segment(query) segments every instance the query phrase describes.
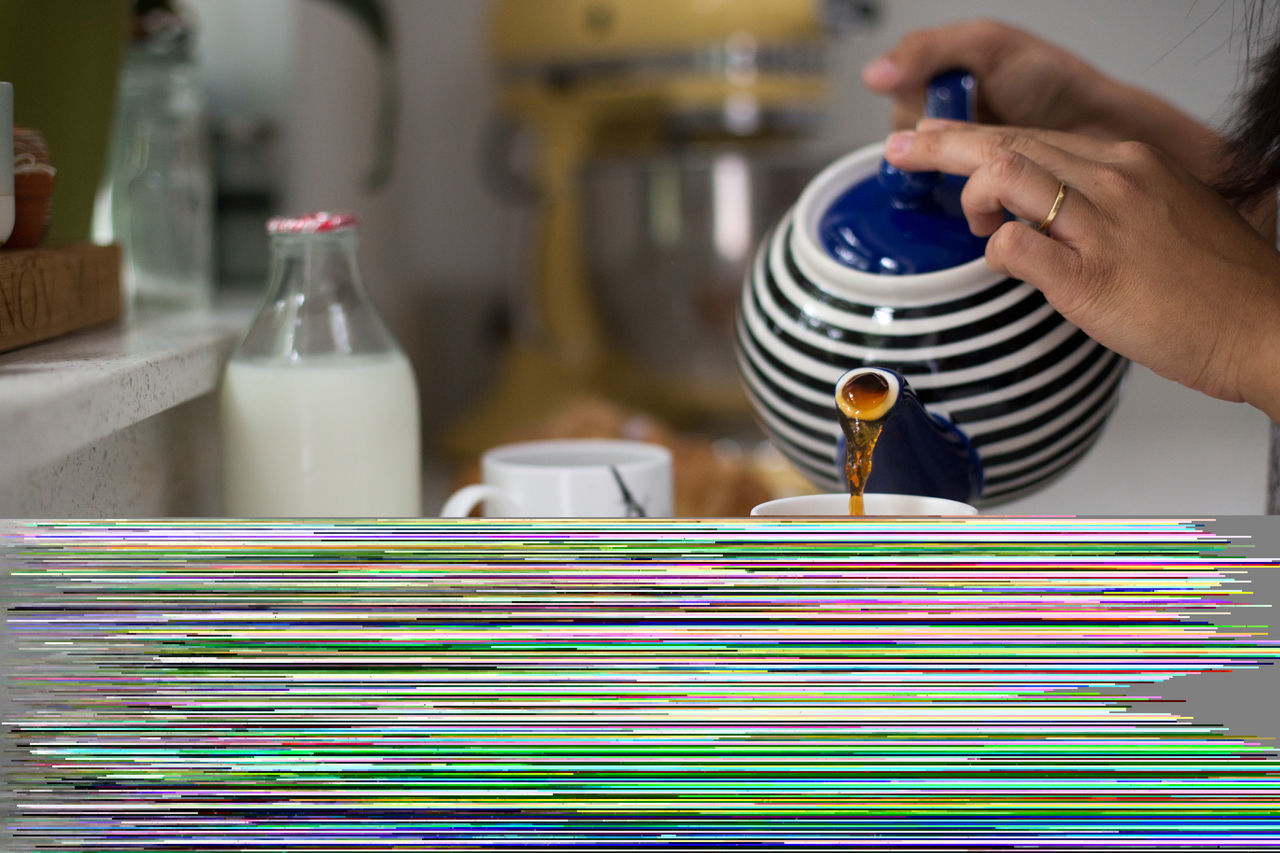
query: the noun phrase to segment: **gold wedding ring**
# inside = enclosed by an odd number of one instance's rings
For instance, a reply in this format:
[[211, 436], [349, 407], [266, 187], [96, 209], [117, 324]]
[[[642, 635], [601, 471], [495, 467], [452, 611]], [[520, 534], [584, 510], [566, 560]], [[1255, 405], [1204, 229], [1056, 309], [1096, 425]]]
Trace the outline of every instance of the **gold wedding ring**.
[[1066, 186], [1065, 182], [1060, 182], [1057, 195], [1049, 212], [1039, 225], [1037, 229], [1041, 234], [1048, 234], [1049, 230], [1059, 211], [1066, 193]]

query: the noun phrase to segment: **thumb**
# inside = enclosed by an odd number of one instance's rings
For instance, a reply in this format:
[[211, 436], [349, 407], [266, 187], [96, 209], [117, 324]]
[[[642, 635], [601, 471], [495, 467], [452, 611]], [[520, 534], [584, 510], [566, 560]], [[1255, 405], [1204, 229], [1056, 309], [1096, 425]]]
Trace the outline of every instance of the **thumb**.
[[918, 93], [932, 77], [943, 71], [960, 68], [973, 72], [981, 79], [989, 74], [1022, 34], [1008, 26], [988, 21], [976, 21], [910, 32], [891, 49], [865, 66], [862, 72], [864, 84], [871, 90], [881, 94], [900, 96]]

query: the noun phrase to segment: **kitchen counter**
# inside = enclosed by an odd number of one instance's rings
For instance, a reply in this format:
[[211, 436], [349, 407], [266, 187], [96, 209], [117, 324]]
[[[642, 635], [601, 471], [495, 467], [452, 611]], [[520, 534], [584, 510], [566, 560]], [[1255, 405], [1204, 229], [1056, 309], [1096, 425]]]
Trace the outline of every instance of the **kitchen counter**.
[[[222, 367], [257, 306], [257, 297], [240, 297], [200, 312], [142, 311], [123, 324], [75, 334], [0, 356], [0, 518], [212, 516], [220, 514], [216, 389]], [[1261, 514], [1269, 422], [1256, 409], [1209, 399], [1135, 366], [1128, 378], [1119, 406], [1098, 443], [1074, 469], [1042, 491], [991, 510], [1001, 514], [1189, 515], [1208, 516]], [[437, 512], [451, 483], [447, 471], [433, 469], [429, 459], [424, 475], [424, 512]]]
[[1131, 365], [1118, 404], [1098, 441], [1072, 469], [1040, 491], [992, 509], [991, 513], [1029, 515], [1154, 515], [1174, 517], [1215, 517], [1264, 514], [1270, 422], [1263, 413], [1246, 405], [1217, 400], [1163, 378], [1138, 365]]
[[0, 355], [0, 517], [136, 515], [199, 515], [216, 513], [217, 442], [214, 392], [224, 364], [254, 312], [258, 298], [223, 301], [211, 309], [186, 311], [143, 309], [118, 325], [78, 333]]

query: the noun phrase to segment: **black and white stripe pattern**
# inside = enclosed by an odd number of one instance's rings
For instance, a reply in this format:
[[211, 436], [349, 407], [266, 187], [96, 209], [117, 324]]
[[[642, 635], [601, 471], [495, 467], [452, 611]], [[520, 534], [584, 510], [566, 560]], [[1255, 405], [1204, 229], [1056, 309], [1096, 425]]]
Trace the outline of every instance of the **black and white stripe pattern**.
[[761, 245], [744, 287], [737, 328], [738, 359], [746, 391], [765, 430], [783, 453], [820, 489], [845, 490], [834, 456], [839, 430], [833, 399], [834, 382], [847, 370], [862, 365], [885, 367], [902, 373], [931, 411], [947, 416], [970, 437], [982, 461], [985, 475], [984, 506], [1010, 499], [1037, 489], [1068, 468], [1094, 443], [1114, 405], [1127, 361], [1102, 347], [1060, 316], [1033, 286], [975, 267], [976, 274], [954, 292], [925, 297], [901, 276], [902, 296], [861, 296], [853, 288], [823, 284], [803, 252], [796, 252], [797, 215], [793, 209]]

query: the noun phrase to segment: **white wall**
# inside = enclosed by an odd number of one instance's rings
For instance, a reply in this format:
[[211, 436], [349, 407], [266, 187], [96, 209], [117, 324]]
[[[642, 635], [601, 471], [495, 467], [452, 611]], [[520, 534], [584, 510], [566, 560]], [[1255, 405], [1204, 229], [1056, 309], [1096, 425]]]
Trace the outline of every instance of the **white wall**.
[[484, 50], [484, 3], [465, 0], [393, 0], [388, 4], [397, 26], [402, 108], [394, 186], [375, 196], [365, 195], [360, 181], [371, 160], [377, 85], [372, 51], [363, 34], [341, 13], [326, 3], [300, 2], [297, 24], [300, 49], [294, 66], [297, 77], [297, 130], [302, 136], [291, 158], [289, 199], [297, 207], [344, 203], [361, 207], [376, 220], [364, 229], [370, 257], [381, 244], [396, 257], [372, 261], [409, 286], [411, 281], [437, 287], [469, 287], [473, 281], [499, 278], [501, 253], [494, 254], [495, 224], [500, 224], [502, 209], [480, 183], [476, 145], [493, 102]]
[[194, 14], [198, 30], [198, 56], [210, 96], [210, 106], [217, 111], [274, 114], [288, 108], [293, 85], [293, 66], [295, 51], [296, 7], [302, 0], [181, 0]]

